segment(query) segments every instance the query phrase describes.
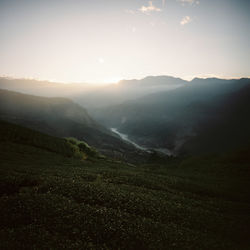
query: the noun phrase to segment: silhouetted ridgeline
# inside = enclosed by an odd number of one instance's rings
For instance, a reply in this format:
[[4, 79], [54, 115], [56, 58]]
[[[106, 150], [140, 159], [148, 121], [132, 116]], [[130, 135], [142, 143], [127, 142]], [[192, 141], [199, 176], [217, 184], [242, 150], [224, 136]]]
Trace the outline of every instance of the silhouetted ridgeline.
[[[100, 123], [95, 122], [80, 106], [66, 99], [58, 98], [41, 98], [28, 96], [28, 102], [20, 97], [9, 94], [9, 102], [3, 94], [3, 98], [6, 103], [2, 105], [2, 114], [5, 118], [36, 129], [59, 136], [73, 136], [80, 139], [84, 138], [90, 144], [100, 148], [107, 153], [122, 155], [128, 151], [132, 152], [134, 148], [119, 139], [116, 135], [110, 132], [109, 128], [114, 128], [142, 147], [168, 149], [177, 154], [184, 153], [193, 154], [207, 152], [217, 152], [247, 146], [249, 142], [249, 100], [248, 96], [250, 80], [246, 78], [228, 80], [213, 78], [204, 79], [196, 78], [191, 81], [185, 81], [181, 79], [167, 76], [159, 76], [155, 77], [147, 77], [141, 80], [124, 80], [114, 85], [87, 88], [88, 85], [80, 84], [62, 85], [54, 83], [29, 80], [0, 79], [0, 87], [19, 90], [19, 91], [45, 94], [51, 90], [50, 94], [64, 95], [66, 89], [71, 88], [70, 96], [78, 103], [86, 106], [90, 115]], [[16, 106], [21, 106], [17, 110]], [[5, 104], [12, 103], [13, 105]]]
[[209, 79], [200, 79], [196, 78], [184, 86], [170, 91], [151, 94], [138, 99], [132, 102], [128, 101], [122, 104], [93, 110], [91, 113], [99, 122], [109, 127], [113, 127], [126, 134], [133, 140], [140, 145], [148, 147], [156, 147], [167, 148], [177, 152], [188, 153], [208, 152], [230, 150], [234, 148], [249, 146], [250, 124], [249, 120], [250, 114], [250, 102], [249, 93], [250, 79], [226, 80], [213, 78]]
[[91, 84], [84, 83], [66, 84], [62, 84], [53, 82], [23, 79], [0, 78], [0, 88], [38, 96], [53, 97], [58, 96], [63, 97], [67, 97], [90, 109], [104, 107], [121, 103], [128, 100], [133, 100], [151, 93], [170, 90], [187, 84], [188, 82], [181, 79], [168, 76], [152, 76], [139, 80], [123, 80], [115, 84], [108, 84], [104, 86], [98, 86]]
[[63, 137], [74, 137], [80, 140], [86, 141], [90, 145], [96, 147], [100, 152], [113, 157], [123, 159], [130, 161], [136, 160], [145, 157], [144, 153], [137, 149], [131, 144], [125, 143], [117, 136], [110, 131], [93, 120], [88, 114], [85, 109], [68, 99], [62, 98], [49, 98], [27, 95], [4, 90], [0, 90], [0, 119], [19, 124], [54, 136]]

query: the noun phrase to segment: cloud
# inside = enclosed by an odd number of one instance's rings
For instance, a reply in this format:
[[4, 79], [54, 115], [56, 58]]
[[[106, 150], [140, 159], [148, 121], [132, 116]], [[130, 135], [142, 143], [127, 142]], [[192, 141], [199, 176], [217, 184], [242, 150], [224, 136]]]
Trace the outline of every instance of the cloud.
[[184, 16], [180, 22], [181, 25], [185, 25], [191, 22], [193, 20], [189, 17], [191, 16], [185, 16], [185, 18]]
[[183, 7], [184, 6], [188, 4], [191, 5], [197, 5], [201, 2], [198, 0], [177, 0], [177, 1], [182, 3]]
[[162, 9], [158, 8], [155, 6], [154, 6], [152, 1], [149, 1], [148, 4], [148, 6], [143, 6], [138, 10], [141, 12], [145, 14], [149, 14], [151, 12], [158, 12], [162, 11]]

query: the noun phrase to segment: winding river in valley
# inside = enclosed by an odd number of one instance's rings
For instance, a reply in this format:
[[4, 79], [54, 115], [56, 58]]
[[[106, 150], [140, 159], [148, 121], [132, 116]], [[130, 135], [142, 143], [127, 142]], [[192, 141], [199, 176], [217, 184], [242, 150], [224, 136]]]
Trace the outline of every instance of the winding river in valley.
[[148, 148], [141, 146], [136, 143], [132, 141], [128, 138], [128, 135], [122, 133], [117, 130], [117, 128], [110, 128], [111, 131], [116, 134], [120, 136], [120, 138], [127, 142], [131, 143], [132, 144], [137, 148], [144, 151], [150, 152], [154, 151], [153, 150], [168, 156], [174, 156], [174, 153], [169, 150], [166, 148]]

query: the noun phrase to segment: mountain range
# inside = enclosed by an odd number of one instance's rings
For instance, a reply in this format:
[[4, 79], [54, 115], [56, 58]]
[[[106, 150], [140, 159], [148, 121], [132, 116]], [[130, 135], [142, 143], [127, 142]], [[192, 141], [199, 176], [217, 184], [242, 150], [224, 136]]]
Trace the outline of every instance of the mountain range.
[[[0, 78], [0, 88], [32, 94], [30, 95], [1, 90], [1, 99], [0, 118], [9, 121], [17, 123], [53, 135], [62, 137], [71, 136], [84, 140], [91, 145], [97, 147], [100, 151], [113, 155], [126, 155], [126, 159], [139, 155], [145, 158], [145, 153], [122, 139], [116, 134], [111, 132], [111, 127], [122, 133], [131, 141], [147, 149], [153, 149], [170, 150], [173, 155], [218, 152], [245, 147], [250, 144], [250, 102], [250, 79], [246, 78], [226, 80], [227, 79], [209, 78], [205, 79], [195, 78], [191, 81], [187, 81], [169, 76], [150, 76], [140, 80], [123, 80], [115, 84], [110, 84], [106, 86], [91, 86], [87, 84], [63, 84], [30, 80], [20, 80]], [[56, 97], [37, 97], [42, 96], [58, 96]]]
[[53, 98], [34, 96], [6, 90], [0, 90], [0, 120], [6, 121], [21, 125], [53, 136], [62, 137], [73, 137], [86, 142], [90, 145], [95, 147], [102, 153], [117, 158], [131, 161], [135, 158], [140, 160], [140, 155], [146, 154], [132, 146], [133, 145], [123, 141], [115, 134], [92, 119], [84, 108], [70, 100], [66, 98]]
[[150, 76], [140, 80], [123, 80], [114, 84], [99, 85], [84, 83], [77, 83], [67, 84], [45, 81], [41, 81], [26, 79], [15, 79], [0, 77], [0, 89], [3, 89], [20, 92], [26, 94], [48, 97], [67, 97], [77, 102], [86, 108], [91, 109], [106, 107], [112, 105], [116, 105], [129, 100], [135, 100], [140, 97], [157, 92], [170, 90], [186, 84], [188, 82], [181, 79], [168, 76]]
[[[249, 143], [250, 127], [249, 117], [250, 113], [250, 104], [249, 93], [250, 79], [226, 80], [213, 78], [209, 79], [201, 79], [197, 78], [186, 84], [170, 91], [160, 91], [156, 93], [144, 96], [136, 100], [130, 101], [117, 105], [96, 109], [91, 112], [92, 116], [107, 127], [114, 127], [142, 146], [157, 148], [167, 148], [176, 153], [184, 152], [197, 153], [197, 151], [208, 152], [215, 150], [224, 150], [239, 147]], [[188, 144], [191, 139], [193, 144], [194, 140], [198, 140], [196, 150], [192, 151]], [[203, 134], [208, 135], [205, 140]], [[226, 142], [231, 138], [231, 143]], [[204, 140], [200, 140], [202, 136]]]

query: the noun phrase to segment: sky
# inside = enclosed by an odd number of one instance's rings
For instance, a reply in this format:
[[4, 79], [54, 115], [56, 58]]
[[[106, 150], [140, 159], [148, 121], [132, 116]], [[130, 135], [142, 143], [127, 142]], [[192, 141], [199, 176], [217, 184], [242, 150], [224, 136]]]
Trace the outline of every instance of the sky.
[[167, 75], [184, 78], [217, 76], [226, 78], [250, 76], [250, 0], [122, 0], [0, 0], [0, 75], [18, 78], [28, 78], [64, 82], [88, 82], [97, 83], [114, 82], [124, 79], [139, 79], [151, 75]]

